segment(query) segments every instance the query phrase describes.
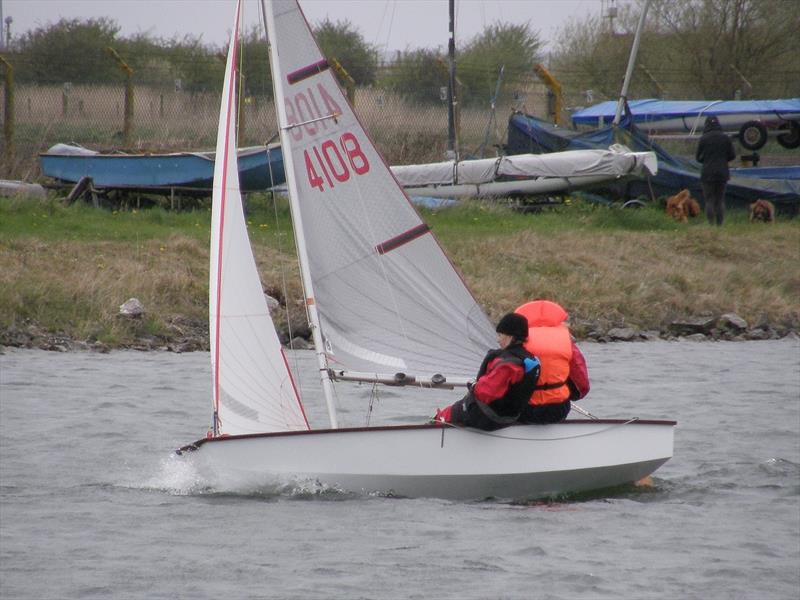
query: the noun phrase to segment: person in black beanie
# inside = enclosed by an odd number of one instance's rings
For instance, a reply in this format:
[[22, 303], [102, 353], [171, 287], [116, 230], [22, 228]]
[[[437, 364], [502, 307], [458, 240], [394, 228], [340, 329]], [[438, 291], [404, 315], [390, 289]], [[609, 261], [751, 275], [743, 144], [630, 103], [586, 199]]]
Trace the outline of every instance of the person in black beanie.
[[479, 369], [475, 383], [468, 386], [468, 393], [453, 405], [437, 411], [434, 421], [463, 425], [489, 431], [508, 426], [517, 421], [522, 410], [528, 403], [538, 381], [540, 366], [538, 359], [525, 350], [523, 344], [528, 338], [528, 322], [524, 316], [514, 313], [508, 313], [498, 323], [496, 329], [499, 348], [488, 351]]
[[725, 204], [725, 190], [730, 177], [728, 163], [736, 157], [733, 145], [728, 135], [723, 132], [718, 118], [712, 115], [706, 118], [703, 134], [700, 139], [696, 153], [696, 160], [702, 164], [701, 173], [701, 182], [705, 204], [705, 211], [709, 224], [721, 226], [724, 220]]

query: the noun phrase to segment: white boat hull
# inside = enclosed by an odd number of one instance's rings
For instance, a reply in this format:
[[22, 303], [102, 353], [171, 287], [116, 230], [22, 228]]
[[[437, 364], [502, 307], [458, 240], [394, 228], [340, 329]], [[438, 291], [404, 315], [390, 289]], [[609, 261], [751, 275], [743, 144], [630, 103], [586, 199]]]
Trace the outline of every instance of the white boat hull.
[[614, 180], [619, 178], [606, 175], [595, 175], [558, 178], [523, 179], [519, 180], [493, 182], [480, 184], [431, 185], [404, 188], [408, 196], [431, 196], [439, 198], [471, 198], [544, 194], [579, 189]]
[[587, 420], [548, 425], [517, 425], [492, 433], [446, 426], [431, 425], [329, 430], [224, 437], [199, 441], [181, 450], [182, 455], [192, 461], [203, 479], [216, 489], [248, 489], [293, 486], [303, 489], [312, 484], [354, 493], [454, 499], [480, 499], [488, 497], [517, 499], [536, 498], [601, 489], [636, 481], [652, 473], [673, 455], [674, 421], [655, 421]]

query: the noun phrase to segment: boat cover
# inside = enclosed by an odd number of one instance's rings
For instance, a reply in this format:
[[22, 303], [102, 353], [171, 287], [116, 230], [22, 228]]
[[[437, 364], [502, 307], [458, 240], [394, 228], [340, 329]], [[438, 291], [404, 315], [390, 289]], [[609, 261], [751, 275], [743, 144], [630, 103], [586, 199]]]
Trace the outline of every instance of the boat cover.
[[[405, 187], [418, 187], [434, 185], [450, 185], [463, 184], [478, 185], [508, 179], [571, 178], [602, 175], [620, 177], [630, 174], [639, 164], [636, 153], [621, 145], [613, 145], [607, 149], [574, 150], [555, 154], [528, 154], [462, 161], [457, 163], [453, 161], [416, 165], [391, 166], [392, 171], [399, 183]], [[639, 157], [646, 170], [654, 174], [658, 167], [655, 155], [642, 156], [639, 152]]]
[[[523, 113], [514, 113], [509, 120], [507, 154], [548, 153], [568, 150], [608, 148], [612, 144], [622, 144], [636, 151], [654, 151], [658, 158], [658, 173], [649, 177], [646, 182], [636, 181], [627, 182], [623, 195], [630, 198], [655, 195], [671, 195], [682, 189], [689, 189], [695, 197], [702, 198], [699, 163], [670, 154], [631, 123], [630, 115], [626, 115], [617, 127], [610, 126], [585, 132], [561, 128], [548, 122]], [[760, 175], [761, 169], [734, 169], [725, 196], [732, 205], [745, 205], [761, 198], [792, 207], [793, 212], [800, 207], [800, 179], [766, 178]]]

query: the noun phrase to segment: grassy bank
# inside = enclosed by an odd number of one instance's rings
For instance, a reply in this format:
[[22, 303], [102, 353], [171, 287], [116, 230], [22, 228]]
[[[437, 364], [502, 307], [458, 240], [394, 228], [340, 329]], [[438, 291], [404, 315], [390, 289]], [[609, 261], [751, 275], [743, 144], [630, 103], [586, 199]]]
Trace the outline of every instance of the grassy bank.
[[[633, 326], [640, 329], [664, 331], [672, 319], [733, 311], [751, 323], [767, 322], [781, 329], [799, 329], [800, 315], [800, 221], [782, 220], [770, 225], [750, 224], [744, 212], [731, 211], [724, 228], [711, 228], [699, 219], [687, 224], [673, 223], [659, 207], [624, 209], [576, 202], [536, 213], [523, 214], [489, 204], [475, 203], [456, 208], [422, 213], [485, 310], [494, 318], [532, 298], [552, 298], [568, 308], [579, 336], [592, 327]], [[57, 201], [1, 200], [0, 214], [0, 343], [12, 343], [19, 332], [119, 346], [133, 345], [144, 339], [156, 344], [191, 341], [190, 347], [203, 347], [207, 323], [209, 209], [205, 207], [189, 212], [169, 212], [158, 209], [114, 213], [78, 205], [66, 208]], [[248, 221], [264, 288], [284, 303], [295, 330], [303, 328], [302, 300], [286, 203], [259, 196], [249, 202]], [[119, 317], [119, 305], [132, 296], [141, 300], [147, 312], [141, 320]]]

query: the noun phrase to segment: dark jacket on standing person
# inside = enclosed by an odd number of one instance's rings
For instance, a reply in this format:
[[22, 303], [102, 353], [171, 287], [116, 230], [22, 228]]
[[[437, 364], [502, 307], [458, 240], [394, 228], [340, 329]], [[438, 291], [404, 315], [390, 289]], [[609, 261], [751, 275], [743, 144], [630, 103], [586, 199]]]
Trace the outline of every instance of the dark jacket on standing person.
[[696, 153], [696, 160], [702, 164], [701, 175], [701, 181], [728, 181], [730, 177], [728, 163], [735, 158], [736, 154], [732, 143], [728, 135], [723, 132], [718, 119], [714, 116], [709, 116], [706, 120], [703, 134], [699, 142]]

